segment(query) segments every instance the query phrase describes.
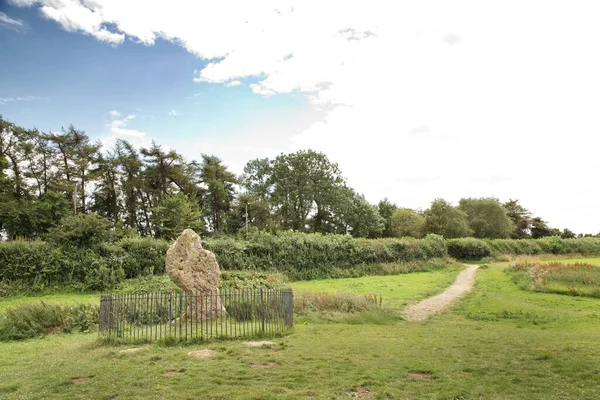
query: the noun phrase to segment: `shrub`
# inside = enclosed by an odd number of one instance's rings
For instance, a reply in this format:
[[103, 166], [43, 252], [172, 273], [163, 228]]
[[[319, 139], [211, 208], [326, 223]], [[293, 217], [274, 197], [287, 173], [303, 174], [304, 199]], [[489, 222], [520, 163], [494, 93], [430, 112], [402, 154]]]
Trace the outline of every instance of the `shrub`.
[[270, 273], [253, 271], [224, 271], [221, 273], [219, 285], [222, 289], [250, 289], [263, 287], [270, 288], [279, 287], [287, 282], [287, 277], [281, 273], [273, 272]]
[[98, 323], [99, 308], [96, 306], [81, 304], [70, 306], [51, 305], [41, 302], [39, 303], [25, 304], [14, 308], [8, 309], [5, 316], [0, 319], [0, 341], [15, 340], [19, 340], [44, 336], [49, 333], [54, 333], [61, 332], [68, 333], [76, 331], [86, 332], [95, 329]]
[[448, 251], [448, 255], [457, 259], [476, 260], [492, 255], [492, 250], [486, 242], [480, 239], [470, 238], [462, 238], [458, 239], [450, 239], [446, 241]]

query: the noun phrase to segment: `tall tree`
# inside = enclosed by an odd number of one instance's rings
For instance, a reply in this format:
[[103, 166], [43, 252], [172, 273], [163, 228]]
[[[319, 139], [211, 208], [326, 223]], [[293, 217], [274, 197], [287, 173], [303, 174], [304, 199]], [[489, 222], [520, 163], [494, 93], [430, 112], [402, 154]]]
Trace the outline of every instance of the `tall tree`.
[[390, 220], [390, 236], [397, 237], [405, 237], [407, 236], [417, 238], [422, 238], [424, 234], [425, 217], [414, 210], [406, 208], [398, 208], [392, 213]]
[[479, 238], [490, 238], [494, 239], [501, 238], [509, 238], [514, 230], [514, 224], [507, 214], [507, 211], [496, 198], [462, 198], [459, 202], [459, 209], [466, 213], [469, 226], [474, 237]]
[[143, 163], [138, 152], [132, 144], [124, 140], [117, 140], [114, 150], [121, 173], [120, 184], [123, 195], [123, 200], [125, 219], [125, 226], [136, 229], [141, 236], [150, 235], [150, 212], [151, 204], [145, 193], [145, 182], [143, 174]]
[[373, 238], [380, 237], [383, 231], [385, 225], [385, 221], [378, 212], [378, 207], [369, 203], [362, 194], [355, 193], [353, 190], [349, 189], [350, 196], [349, 207], [347, 211], [342, 213], [343, 221], [346, 227], [346, 231], [355, 237], [362, 237]]
[[200, 178], [204, 186], [203, 197], [204, 213], [207, 218], [212, 231], [217, 232], [221, 231], [225, 222], [225, 218], [230, 211], [231, 205], [235, 192], [235, 185], [238, 181], [235, 175], [227, 170], [227, 168], [218, 157], [210, 155], [202, 155], [203, 162], [201, 167]]
[[550, 236], [556, 235], [557, 233], [555, 229], [549, 227], [545, 221], [539, 217], [532, 218], [531, 231], [531, 237], [535, 239]]
[[271, 202], [283, 227], [301, 231], [323, 232], [328, 230], [326, 225], [331, 224], [339, 200], [343, 198], [340, 194], [339, 189], [345, 187], [345, 181], [337, 165], [329, 161], [325, 154], [307, 150], [286, 155], [282, 154], [272, 162], [272, 173], [268, 181], [272, 187]]
[[457, 238], [470, 236], [472, 232], [468, 225], [467, 214], [446, 201], [442, 199], [435, 199], [431, 204], [430, 208], [424, 212], [425, 221], [424, 228], [425, 233], [430, 233], [442, 235], [446, 238]]
[[113, 153], [104, 154], [100, 154], [95, 161], [97, 166], [94, 173], [98, 180], [96, 184], [96, 188], [92, 196], [93, 202], [92, 210], [102, 216], [111, 221], [115, 224], [119, 221], [121, 212], [119, 178], [119, 164], [117, 156]]
[[382, 235], [385, 237], [391, 237], [396, 235], [391, 231], [391, 219], [394, 212], [398, 208], [395, 203], [391, 203], [386, 197], [378, 203], [378, 210], [381, 217], [385, 220], [385, 224], [384, 229]]
[[144, 175], [146, 183], [147, 193], [147, 198], [153, 206], [157, 205], [160, 201], [163, 195], [180, 191], [187, 194], [191, 193], [190, 189], [192, 186], [187, 171], [185, 160], [181, 155], [174, 151], [164, 151], [160, 145], [153, 142], [150, 148], [142, 148], [140, 151], [145, 160], [145, 170]]
[[162, 238], [170, 240], [177, 238], [183, 230], [188, 228], [201, 233], [203, 229], [202, 215], [197, 200], [182, 193], [176, 194], [168, 194], [162, 197], [158, 206], [152, 209], [152, 214], [151, 219], [155, 233], [155, 238]]
[[514, 225], [514, 229], [512, 233], [511, 232], [511, 237], [517, 239], [522, 238], [526, 238], [531, 236], [532, 216], [528, 209], [527, 209], [520, 204], [518, 200], [514, 200], [510, 199], [509, 201], [503, 204], [503, 206], [507, 211], [507, 215], [512, 221]]

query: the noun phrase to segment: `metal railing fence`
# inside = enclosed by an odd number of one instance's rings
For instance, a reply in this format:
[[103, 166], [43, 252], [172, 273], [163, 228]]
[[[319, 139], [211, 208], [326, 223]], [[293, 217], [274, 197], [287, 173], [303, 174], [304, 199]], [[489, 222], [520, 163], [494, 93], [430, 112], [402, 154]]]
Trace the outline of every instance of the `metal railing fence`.
[[127, 341], [156, 341], [165, 340], [188, 341], [201, 341], [213, 338], [244, 338], [280, 336], [289, 332], [293, 324], [293, 294], [291, 288], [260, 288], [258, 289], [227, 289], [216, 292], [193, 293], [181, 292], [163, 292], [124, 294], [109, 294], [101, 296], [99, 327], [100, 335], [107, 338], [123, 339]]

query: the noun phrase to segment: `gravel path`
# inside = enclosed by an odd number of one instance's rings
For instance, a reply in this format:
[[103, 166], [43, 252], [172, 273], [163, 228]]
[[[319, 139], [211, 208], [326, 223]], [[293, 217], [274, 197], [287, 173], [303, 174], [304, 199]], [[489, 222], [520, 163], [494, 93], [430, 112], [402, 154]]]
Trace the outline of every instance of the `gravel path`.
[[473, 287], [475, 279], [475, 275], [478, 265], [465, 265], [468, 267], [458, 275], [454, 283], [443, 292], [435, 296], [426, 299], [405, 309], [404, 314], [405, 321], [416, 322], [423, 321], [446, 308], [456, 299], [469, 292]]

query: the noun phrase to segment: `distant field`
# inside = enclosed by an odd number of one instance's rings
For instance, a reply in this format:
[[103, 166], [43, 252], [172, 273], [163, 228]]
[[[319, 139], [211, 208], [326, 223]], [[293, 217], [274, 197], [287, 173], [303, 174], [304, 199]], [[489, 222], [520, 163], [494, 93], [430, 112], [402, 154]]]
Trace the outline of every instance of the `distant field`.
[[575, 258], [557, 259], [556, 261], [569, 264], [572, 263], [586, 263], [594, 265], [600, 267], [600, 257], [597, 257], [593, 258]]
[[393, 301], [394, 305], [404, 305], [411, 300], [416, 300], [437, 294], [442, 291], [454, 281], [463, 267], [459, 266], [442, 270], [436, 270], [428, 272], [417, 272], [408, 274], [340, 279], [331, 279], [293, 282], [290, 286], [296, 291], [335, 292], [346, 292], [358, 294], [381, 295], [385, 302]]

